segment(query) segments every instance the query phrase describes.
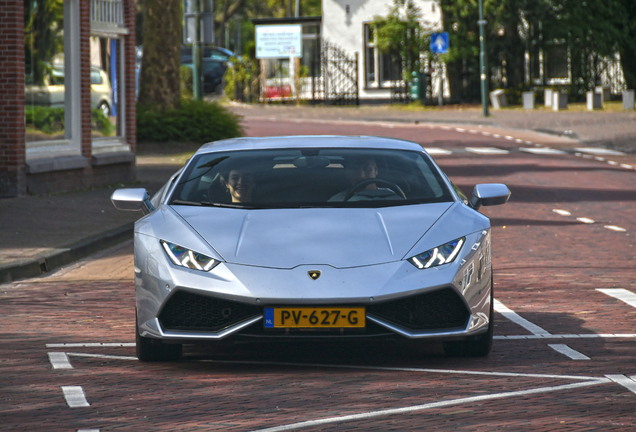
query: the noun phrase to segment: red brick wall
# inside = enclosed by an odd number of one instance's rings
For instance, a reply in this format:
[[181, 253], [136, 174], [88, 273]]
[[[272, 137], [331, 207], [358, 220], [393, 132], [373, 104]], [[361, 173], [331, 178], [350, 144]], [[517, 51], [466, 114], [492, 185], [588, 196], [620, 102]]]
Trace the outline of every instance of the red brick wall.
[[126, 115], [125, 126], [127, 142], [131, 145], [131, 151], [136, 154], [136, 100], [135, 93], [136, 89], [135, 68], [135, 35], [136, 31], [135, 26], [135, 0], [124, 0], [125, 25], [129, 32], [124, 41], [125, 45], [125, 53], [126, 75], [125, 85]]
[[23, 0], [0, 0], [0, 197], [24, 195], [26, 191], [25, 163], [24, 90], [24, 29]]

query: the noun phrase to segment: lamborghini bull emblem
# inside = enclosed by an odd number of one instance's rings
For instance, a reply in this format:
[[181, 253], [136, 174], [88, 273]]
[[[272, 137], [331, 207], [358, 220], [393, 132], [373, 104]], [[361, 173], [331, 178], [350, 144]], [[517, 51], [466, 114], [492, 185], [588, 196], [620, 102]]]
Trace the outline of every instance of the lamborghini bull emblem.
[[308, 271], [308, 273], [309, 277], [313, 280], [317, 280], [321, 275], [321, 271]]

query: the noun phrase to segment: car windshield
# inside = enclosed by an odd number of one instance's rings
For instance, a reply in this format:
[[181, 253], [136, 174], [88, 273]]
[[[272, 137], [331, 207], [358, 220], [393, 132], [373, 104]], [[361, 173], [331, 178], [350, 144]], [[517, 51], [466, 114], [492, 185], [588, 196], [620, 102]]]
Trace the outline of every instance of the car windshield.
[[168, 203], [179, 205], [208, 205], [247, 208], [354, 207], [382, 207], [455, 201], [453, 196], [431, 159], [423, 152], [400, 150], [345, 148], [306, 148], [302, 149], [253, 150], [210, 153], [195, 155], [186, 167]]

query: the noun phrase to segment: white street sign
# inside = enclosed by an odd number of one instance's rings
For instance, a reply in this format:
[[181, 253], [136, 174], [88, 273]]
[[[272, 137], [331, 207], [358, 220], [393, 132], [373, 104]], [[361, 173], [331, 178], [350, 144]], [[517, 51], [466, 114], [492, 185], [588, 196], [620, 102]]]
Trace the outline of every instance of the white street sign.
[[302, 57], [302, 25], [257, 25], [255, 29], [256, 49], [256, 57], [260, 59], [277, 58]]

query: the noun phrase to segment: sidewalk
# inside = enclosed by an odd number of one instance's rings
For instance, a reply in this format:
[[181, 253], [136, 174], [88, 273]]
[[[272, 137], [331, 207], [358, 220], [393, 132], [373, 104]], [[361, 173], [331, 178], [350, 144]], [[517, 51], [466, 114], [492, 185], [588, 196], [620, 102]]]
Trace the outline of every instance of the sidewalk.
[[[0, 284], [45, 273], [70, 263], [132, 237], [133, 222], [140, 217], [141, 213], [116, 211], [109, 199], [114, 189], [103, 188], [86, 191], [48, 196], [33, 196], [0, 200]], [[344, 107], [304, 106], [253, 106], [233, 103], [230, 110], [245, 117], [352, 121], [467, 124], [536, 131], [577, 138], [589, 145], [619, 149], [627, 153], [636, 154], [636, 112], [554, 112], [538, 110], [531, 112], [516, 110], [494, 111], [490, 118], [482, 118], [480, 107], [460, 108], [431, 109], [416, 111], [383, 106]], [[179, 168], [179, 161], [165, 156], [138, 156], [137, 184], [132, 187], [146, 187], [151, 195]]]

